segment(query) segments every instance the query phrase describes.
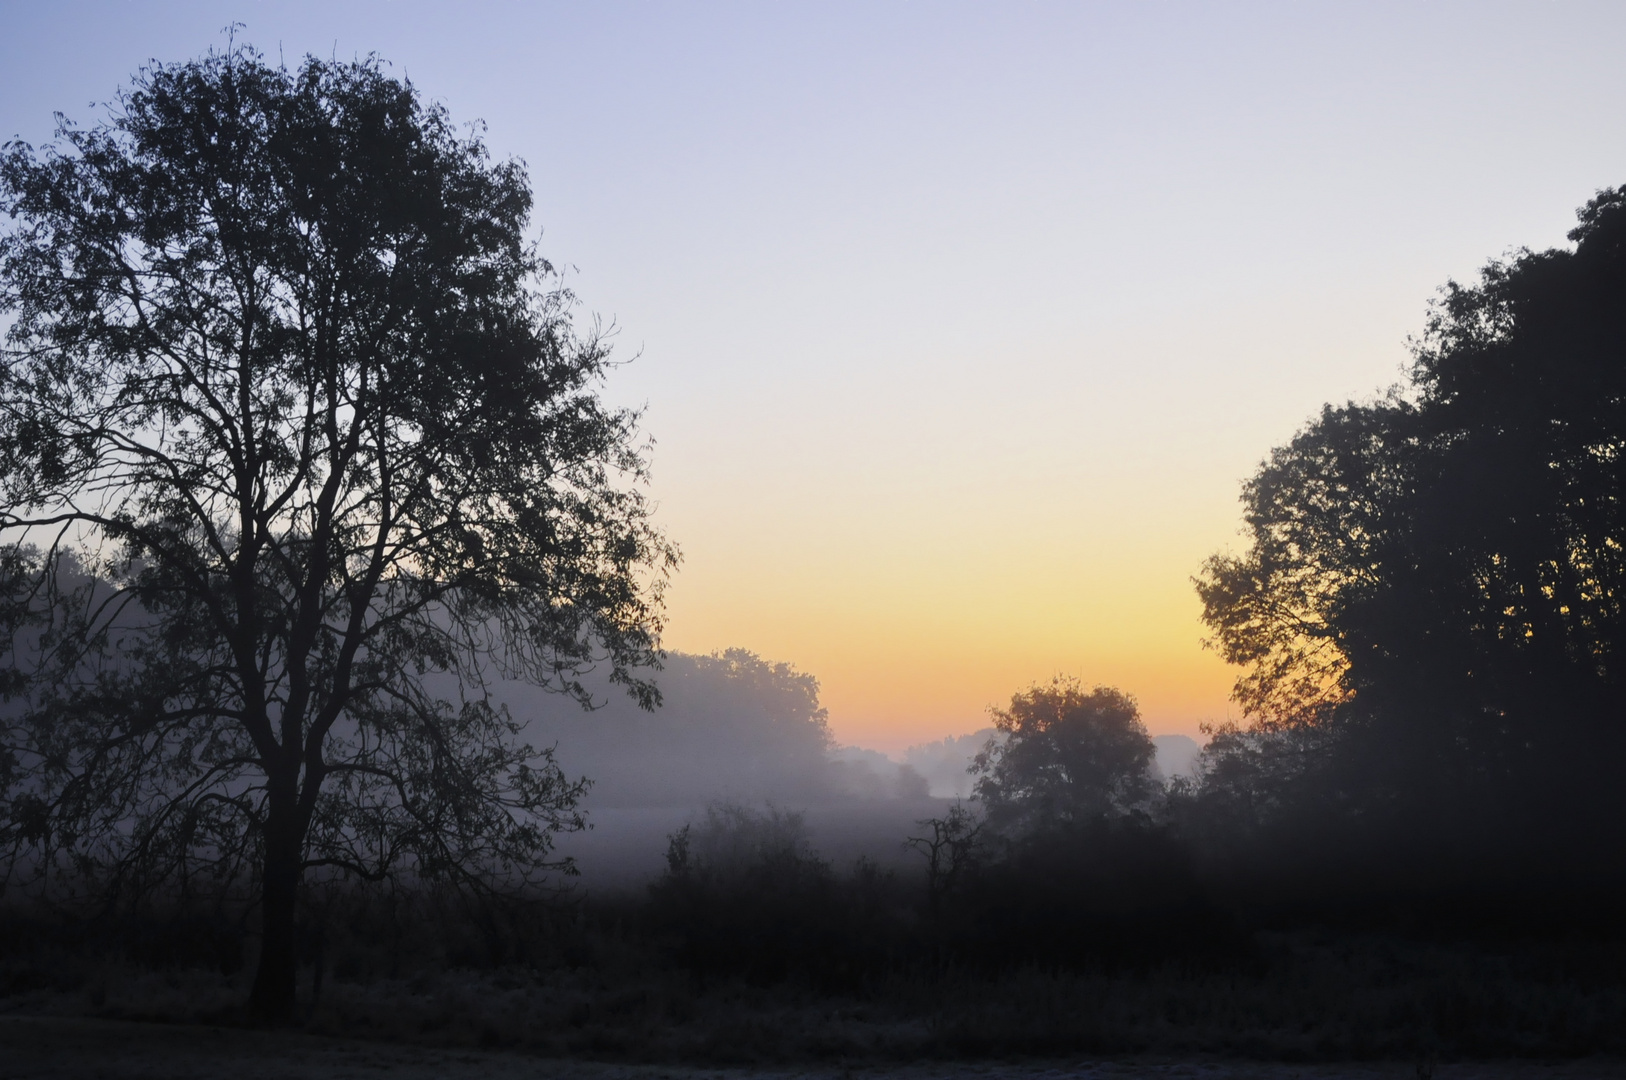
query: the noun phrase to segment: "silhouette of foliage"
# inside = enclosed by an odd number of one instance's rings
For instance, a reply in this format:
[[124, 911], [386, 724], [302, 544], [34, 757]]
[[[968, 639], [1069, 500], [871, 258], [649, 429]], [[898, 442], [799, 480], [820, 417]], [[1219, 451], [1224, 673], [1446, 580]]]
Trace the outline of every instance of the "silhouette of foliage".
[[1155, 786], [1150, 774], [1155, 748], [1132, 698], [1113, 688], [1099, 687], [1086, 691], [1076, 679], [1058, 678], [1046, 686], [1035, 686], [1013, 696], [1009, 709], [991, 709], [997, 732], [1006, 735], [1003, 740], [990, 739], [971, 767], [979, 776], [974, 791], [986, 808], [990, 822], [1000, 829], [1018, 831], [1055, 823], [1086, 822], [1126, 813], [1149, 799]]
[[906, 837], [905, 845], [925, 856], [926, 862], [928, 903], [932, 913], [938, 911], [945, 896], [954, 893], [978, 864], [981, 853], [981, 835], [987, 821], [956, 799], [942, 817], [922, 819], [916, 823], [926, 835]]
[[1603, 191], [1580, 211], [1570, 250], [1520, 251], [1486, 266], [1475, 284], [1447, 283], [1432, 308], [1406, 385], [1371, 403], [1330, 407], [1287, 445], [1275, 450], [1243, 490], [1249, 547], [1240, 555], [1210, 558], [1197, 584], [1215, 647], [1244, 671], [1235, 689], [1251, 727], [1228, 731], [1209, 755], [1207, 786], [1239, 792], [1247, 758], [1271, 762], [1273, 794], [1347, 821], [1388, 822], [1415, 843], [1454, 837], [1458, 852], [1521, 850], [1544, 858], [1579, 857], [1597, 840], [1575, 824], [1619, 820], [1617, 763], [1626, 744], [1620, 709], [1626, 674], [1626, 361], [1626, 189]]
[[1198, 879], [1189, 845], [1170, 829], [1139, 813], [1082, 820], [1050, 821], [995, 848], [997, 856], [976, 862], [960, 887], [941, 904], [943, 926], [962, 957], [987, 970], [1038, 964], [1050, 968], [1085, 968], [1099, 963], [1137, 965], [1177, 956], [1190, 962], [1236, 947], [1224, 915], [1216, 909]]
[[731, 802], [710, 805], [699, 822], [686, 825], [669, 837], [666, 873], [650, 886], [656, 924], [672, 938], [677, 961], [696, 970], [734, 972], [758, 981], [776, 981], [791, 977], [828, 977], [840, 971], [852, 945], [846, 899], [829, 864], [814, 853], [801, 815], [770, 807], [760, 811]]
[[0, 309], [12, 317], [0, 383], [0, 524], [15, 545], [6, 554], [14, 649], [33, 657], [9, 676], [4, 765], [8, 874], [75, 872], [118, 882], [252, 884], [259, 907], [263, 946], [251, 1002], [265, 1017], [288, 1018], [294, 996], [294, 905], [311, 867], [372, 879], [402, 873], [490, 888], [519, 886], [550, 865], [551, 833], [580, 824], [572, 809], [580, 791], [484, 692], [487, 673], [530, 680], [587, 701], [580, 672], [598, 663], [647, 705], [657, 692], [640, 670], [656, 659], [660, 582], [675, 558], [635, 485], [645, 472], [633, 414], [605, 407], [594, 392], [609, 360], [603, 341], [572, 329], [572, 298], [525, 237], [532, 199], [521, 163], [490, 161], [484, 146], [373, 59], [273, 67], [247, 47], [141, 71], [95, 128], [60, 124], [55, 146], [7, 145], [0, 157]]

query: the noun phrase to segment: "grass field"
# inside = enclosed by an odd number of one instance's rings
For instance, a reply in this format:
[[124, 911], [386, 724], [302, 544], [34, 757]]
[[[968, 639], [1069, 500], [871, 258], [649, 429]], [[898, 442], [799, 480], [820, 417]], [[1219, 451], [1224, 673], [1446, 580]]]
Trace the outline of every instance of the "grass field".
[[[117, 1077], [132, 1080], [199, 1080], [228, 1077], [232, 1080], [359, 1080], [363, 1078], [521, 1080], [743, 1080], [747, 1077], [771, 1080], [1059, 1080], [1245, 1080], [1412, 1080], [1420, 1074], [1417, 1062], [1383, 1061], [1348, 1064], [1265, 1063], [1230, 1059], [1145, 1056], [1000, 1060], [966, 1063], [922, 1062], [855, 1065], [838, 1061], [814, 1066], [727, 1068], [595, 1062], [504, 1051], [400, 1045], [298, 1032], [265, 1032], [215, 1026], [164, 1024], [99, 1019], [0, 1015], [0, 1080], [85, 1080]], [[1509, 1080], [1538, 1077], [1544, 1080], [1613, 1080], [1626, 1077], [1626, 1061], [1593, 1058], [1567, 1061], [1444, 1062], [1432, 1067], [1433, 1080]]]

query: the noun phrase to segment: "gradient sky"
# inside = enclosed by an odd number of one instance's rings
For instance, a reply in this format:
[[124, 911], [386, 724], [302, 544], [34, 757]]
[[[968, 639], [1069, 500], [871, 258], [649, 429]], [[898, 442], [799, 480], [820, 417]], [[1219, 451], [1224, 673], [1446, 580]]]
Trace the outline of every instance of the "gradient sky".
[[1208, 554], [1238, 543], [1238, 484], [1325, 401], [1367, 397], [1398, 380], [1434, 289], [1512, 247], [1562, 244], [1577, 205], [1626, 174], [1626, 4], [807, 3], [0, 3], [0, 138], [49, 139], [54, 109], [84, 121], [147, 59], [183, 60], [221, 43], [228, 22], [269, 56], [380, 54], [460, 120], [485, 119], [491, 149], [529, 162], [547, 254], [569, 271], [584, 308], [619, 328], [614, 399], [647, 406], [661, 519], [687, 556], [671, 592], [667, 645], [692, 652], [740, 645], [818, 675], [838, 738], [888, 750], [985, 725], [987, 705], [1062, 671], [1135, 693], [1153, 732], [1186, 732], [1227, 715], [1231, 672], [1204, 650], [1191, 578]]

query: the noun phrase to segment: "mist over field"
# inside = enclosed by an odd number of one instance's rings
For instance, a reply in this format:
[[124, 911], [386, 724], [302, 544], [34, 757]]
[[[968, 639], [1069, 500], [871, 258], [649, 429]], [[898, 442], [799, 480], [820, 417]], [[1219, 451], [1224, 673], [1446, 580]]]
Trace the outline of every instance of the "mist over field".
[[[921, 820], [940, 816], [956, 800], [972, 797], [972, 761], [990, 742], [1004, 739], [993, 727], [908, 748], [898, 761], [880, 752], [833, 742], [813, 676], [738, 648], [714, 655], [669, 654], [657, 676], [663, 703], [650, 712], [601, 678], [587, 682], [600, 706], [586, 712], [569, 699], [516, 681], [495, 684], [493, 697], [526, 723], [524, 737], [538, 747], [552, 747], [564, 772], [593, 781], [582, 802], [590, 829], [560, 837], [559, 852], [577, 860], [583, 888], [624, 888], [647, 882], [663, 868], [668, 836], [716, 803], [801, 813], [815, 851], [842, 867], [861, 857], [906, 872], [919, 872], [920, 856], [903, 844]], [[1186, 735], [1157, 736], [1154, 768], [1159, 778], [1192, 774], [1200, 745]]]
[[602, 706], [589, 712], [570, 701], [523, 684], [503, 683], [496, 695], [526, 724], [526, 737], [538, 746], [553, 746], [561, 768], [594, 781], [582, 801], [591, 829], [561, 838], [559, 851], [576, 857], [585, 887], [623, 887], [646, 882], [663, 867], [668, 836], [714, 803], [803, 812], [813, 842], [822, 854], [844, 865], [863, 855], [892, 866], [903, 860], [903, 840], [917, 820], [939, 812], [942, 800], [931, 797], [925, 777], [876, 753], [834, 747], [814, 679], [787, 664], [767, 662], [742, 649], [713, 656], [669, 655], [657, 677], [663, 704], [645, 712], [615, 688], [601, 683], [592, 687]]

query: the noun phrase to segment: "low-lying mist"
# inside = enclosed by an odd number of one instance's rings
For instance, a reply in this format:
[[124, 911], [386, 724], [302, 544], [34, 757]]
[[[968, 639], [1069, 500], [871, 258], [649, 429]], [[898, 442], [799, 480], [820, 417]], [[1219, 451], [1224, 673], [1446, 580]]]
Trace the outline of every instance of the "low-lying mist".
[[[523, 683], [498, 683], [492, 695], [526, 724], [526, 739], [537, 747], [552, 747], [565, 773], [592, 781], [583, 803], [589, 828], [560, 838], [558, 852], [574, 859], [586, 889], [623, 889], [648, 881], [664, 867], [668, 836], [716, 806], [771, 808], [799, 813], [816, 853], [838, 867], [862, 858], [883, 867], [916, 866], [921, 859], [904, 843], [922, 820], [941, 816], [956, 801], [973, 796], [972, 760], [990, 741], [1004, 738], [994, 727], [910, 747], [898, 761], [876, 750], [834, 743], [813, 677], [740, 648], [711, 655], [670, 653], [658, 678], [663, 703], [651, 712], [605, 681], [593, 687], [600, 707], [585, 712], [572, 700]], [[1156, 779], [1193, 773], [1200, 745], [1185, 735], [1157, 736]]]

